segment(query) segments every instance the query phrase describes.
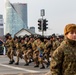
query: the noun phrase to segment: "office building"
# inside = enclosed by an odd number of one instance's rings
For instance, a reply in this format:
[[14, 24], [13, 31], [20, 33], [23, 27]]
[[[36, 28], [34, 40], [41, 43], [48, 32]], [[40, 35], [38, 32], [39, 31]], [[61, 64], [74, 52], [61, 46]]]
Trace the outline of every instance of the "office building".
[[6, 11], [6, 15], [4, 16], [6, 16], [5, 21], [5, 34], [8, 33], [10, 33], [13, 37], [15, 33], [16, 33], [23, 28], [27, 29], [28, 28], [27, 21], [27, 4], [25, 3], [10, 3], [9, 0], [7, 0], [6, 3], [6, 9], [5, 7]]

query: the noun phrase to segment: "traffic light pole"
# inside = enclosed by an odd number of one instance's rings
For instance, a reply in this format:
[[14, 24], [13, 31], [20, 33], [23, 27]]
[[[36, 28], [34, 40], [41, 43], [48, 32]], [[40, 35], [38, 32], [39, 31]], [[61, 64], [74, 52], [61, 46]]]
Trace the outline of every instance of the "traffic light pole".
[[46, 26], [48, 25], [47, 22], [49, 22], [45, 19], [43, 19], [43, 15], [44, 17], [45, 15], [45, 10], [43, 8], [41, 11], [41, 17], [42, 17], [39, 21], [38, 19], [38, 27], [39, 25], [38, 29], [42, 32], [42, 36], [44, 36], [44, 31], [46, 31], [48, 27]]
[[42, 32], [42, 36], [44, 36], [43, 24], [43, 15], [42, 17], [41, 28]]
[[42, 36], [44, 36], [43, 24], [43, 16], [45, 16], [45, 11], [46, 10], [42, 9], [41, 10], [42, 21], [41, 24]]

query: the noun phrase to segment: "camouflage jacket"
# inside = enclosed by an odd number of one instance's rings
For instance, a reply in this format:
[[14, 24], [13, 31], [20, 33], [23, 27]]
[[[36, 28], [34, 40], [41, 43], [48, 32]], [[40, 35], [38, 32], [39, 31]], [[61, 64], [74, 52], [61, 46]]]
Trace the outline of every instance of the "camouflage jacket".
[[13, 47], [14, 43], [14, 41], [11, 37], [11, 39], [9, 39], [5, 42], [5, 46], [8, 48], [9, 47]]
[[52, 57], [50, 66], [51, 74], [52, 75], [76, 75], [76, 41], [71, 40], [67, 39], [65, 40], [61, 43], [61, 44], [54, 52]]

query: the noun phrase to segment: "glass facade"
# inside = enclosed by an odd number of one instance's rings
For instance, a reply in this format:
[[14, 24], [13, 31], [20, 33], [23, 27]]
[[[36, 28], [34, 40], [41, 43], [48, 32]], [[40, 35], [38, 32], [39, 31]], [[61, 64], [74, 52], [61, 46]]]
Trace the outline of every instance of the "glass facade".
[[5, 29], [5, 34], [8, 33], [10, 33], [13, 37], [15, 33], [16, 33], [23, 28], [27, 29], [28, 28], [27, 23], [27, 4], [17, 3], [12, 4], [8, 1], [7, 3], [6, 1], [6, 16]]

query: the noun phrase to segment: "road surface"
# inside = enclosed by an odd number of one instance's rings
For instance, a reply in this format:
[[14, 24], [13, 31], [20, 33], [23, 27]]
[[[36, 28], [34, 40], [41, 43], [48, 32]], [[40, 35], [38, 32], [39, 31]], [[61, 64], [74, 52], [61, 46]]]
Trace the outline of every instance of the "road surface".
[[[36, 68], [34, 68], [34, 63], [32, 61], [32, 64], [31, 62], [29, 66], [24, 66], [25, 63], [23, 59], [20, 59], [20, 64], [18, 65], [13, 64], [11, 65], [8, 64], [9, 60], [7, 56], [5, 55], [0, 55], [0, 75], [44, 75], [50, 70], [49, 67], [44, 69]], [[13, 58], [16, 59], [16, 57]]]

